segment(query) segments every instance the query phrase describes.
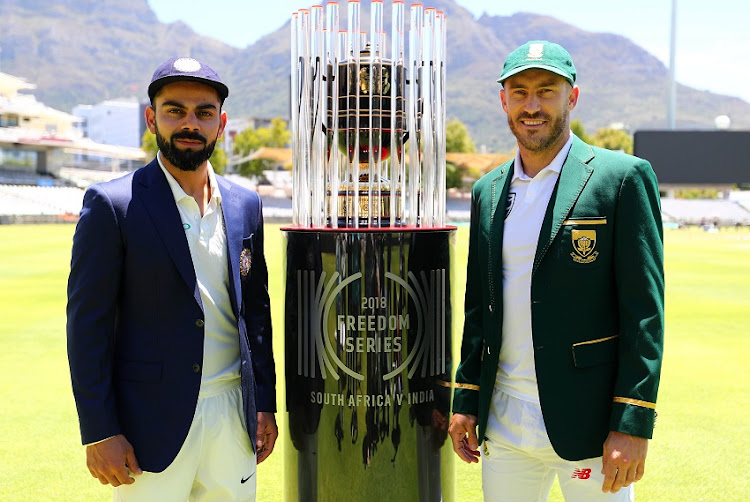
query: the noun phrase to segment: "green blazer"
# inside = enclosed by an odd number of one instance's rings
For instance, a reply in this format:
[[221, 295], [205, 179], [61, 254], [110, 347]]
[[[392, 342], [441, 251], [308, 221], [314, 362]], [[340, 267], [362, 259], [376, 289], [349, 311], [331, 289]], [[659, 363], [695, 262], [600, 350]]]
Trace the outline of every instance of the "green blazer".
[[[532, 273], [531, 296], [533, 346], [540, 402], [549, 438], [558, 456], [570, 460], [598, 457], [610, 429], [650, 439], [652, 434], [663, 347], [664, 307], [663, 238], [658, 187], [653, 170], [646, 160], [590, 146], [573, 136], [573, 144], [551, 197], [541, 229]], [[457, 370], [453, 412], [477, 415], [479, 442], [484, 438], [497, 370], [503, 321], [502, 260], [504, 219], [514, 161], [510, 160], [481, 178], [473, 187], [465, 307], [465, 320], [460, 364]]]

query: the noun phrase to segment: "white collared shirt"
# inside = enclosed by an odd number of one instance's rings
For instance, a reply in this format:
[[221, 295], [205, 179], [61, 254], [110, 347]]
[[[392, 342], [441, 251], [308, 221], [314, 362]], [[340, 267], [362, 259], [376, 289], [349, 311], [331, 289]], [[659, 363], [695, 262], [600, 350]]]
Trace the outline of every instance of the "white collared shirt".
[[230, 302], [227, 246], [221, 204], [222, 198], [212, 166], [208, 162], [208, 176], [211, 196], [203, 216], [195, 199], [187, 194], [164, 166], [159, 152], [157, 158], [171, 188], [185, 232], [202, 301], [204, 314], [204, 347], [201, 391], [202, 395], [212, 394], [239, 384], [240, 354], [237, 321]]
[[531, 402], [539, 402], [533, 347], [531, 313], [531, 275], [541, 228], [551, 196], [572, 143], [572, 135], [551, 163], [532, 178], [524, 173], [520, 152], [517, 151], [514, 163], [514, 171], [506, 207], [502, 252], [503, 310], [502, 341], [495, 387], [516, 398]]

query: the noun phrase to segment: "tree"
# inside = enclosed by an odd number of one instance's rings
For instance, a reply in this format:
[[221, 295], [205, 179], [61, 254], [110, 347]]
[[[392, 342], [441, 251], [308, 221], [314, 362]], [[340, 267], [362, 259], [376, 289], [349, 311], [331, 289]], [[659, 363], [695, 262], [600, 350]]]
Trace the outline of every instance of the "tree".
[[150, 132], [150, 130], [146, 129], [142, 137], [142, 143], [141, 148], [146, 154], [149, 159], [155, 157], [158, 151], [158, 147], [156, 142], [156, 138], [154, 134]]
[[[287, 128], [287, 124], [283, 119], [276, 117], [271, 122], [271, 126], [267, 128], [246, 129], [234, 137], [234, 154], [242, 158], [250, 155], [263, 147], [282, 148], [288, 145], [291, 140], [291, 134]], [[263, 170], [269, 169], [271, 166], [268, 161], [261, 159], [253, 159], [244, 162], [236, 166], [237, 171], [244, 176], [257, 176], [261, 175]]]
[[450, 119], [446, 125], [446, 152], [474, 153], [476, 150], [475, 145], [471, 139], [466, 127], [459, 119]]
[[463, 188], [463, 175], [460, 169], [454, 163], [446, 162], [446, 188]]
[[[227, 158], [223, 148], [223, 138], [217, 142], [217, 144], [209, 160], [214, 170], [218, 174], [224, 174], [227, 162]], [[148, 157], [155, 157], [158, 151], [158, 146], [156, 140], [156, 136], [147, 129], [142, 136], [142, 142], [141, 149], [146, 153]]]
[[573, 133], [583, 141], [586, 143], [591, 144], [591, 137], [586, 134], [582, 123], [579, 118], [570, 123], [570, 128]]
[[627, 132], [619, 129], [604, 128], [597, 131], [591, 138], [591, 144], [597, 146], [611, 150], [620, 150], [628, 154], [633, 154], [633, 140]]
[[221, 175], [225, 174], [227, 162], [227, 158], [226, 154], [224, 150], [223, 139], [220, 139], [217, 143], [215, 148], [209, 160], [216, 174], [220, 174]]

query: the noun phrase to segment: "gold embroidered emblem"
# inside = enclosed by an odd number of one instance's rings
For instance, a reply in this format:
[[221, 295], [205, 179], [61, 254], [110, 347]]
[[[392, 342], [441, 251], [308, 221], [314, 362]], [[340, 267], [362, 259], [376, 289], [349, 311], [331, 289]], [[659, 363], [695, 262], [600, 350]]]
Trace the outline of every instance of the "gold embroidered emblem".
[[581, 230], [573, 229], [571, 235], [574, 252], [570, 254], [573, 259], [576, 263], [588, 264], [593, 262], [597, 259], [599, 252], [594, 250], [596, 245], [596, 230]]
[[242, 250], [240, 258], [240, 272], [242, 277], [246, 277], [250, 270], [252, 261], [251, 252], [249, 249], [246, 248]]

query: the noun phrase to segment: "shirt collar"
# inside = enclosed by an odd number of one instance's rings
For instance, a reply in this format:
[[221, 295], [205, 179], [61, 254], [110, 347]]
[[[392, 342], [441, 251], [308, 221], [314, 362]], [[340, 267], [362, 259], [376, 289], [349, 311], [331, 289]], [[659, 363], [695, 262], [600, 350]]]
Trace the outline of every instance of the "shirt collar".
[[[178, 202], [184, 198], [189, 197], [169, 171], [165, 167], [162, 160], [162, 153], [159, 151], [157, 155], [157, 161], [162, 171], [165, 175], [174, 197], [175, 201]], [[211, 195], [211, 201], [215, 200], [218, 205], [222, 201], [221, 193], [218, 187], [215, 173], [209, 160], [207, 162], [209, 183]]]
[[[567, 141], [550, 164], [541, 170], [540, 173], [552, 171], [559, 174], [566, 159], [572, 145], [573, 138], [573, 134], [571, 133]], [[516, 152], [514, 164], [514, 171], [512, 180], [519, 179], [529, 180], [533, 178], [526, 175], [523, 170], [523, 166], [520, 154], [520, 149], [517, 149]]]

